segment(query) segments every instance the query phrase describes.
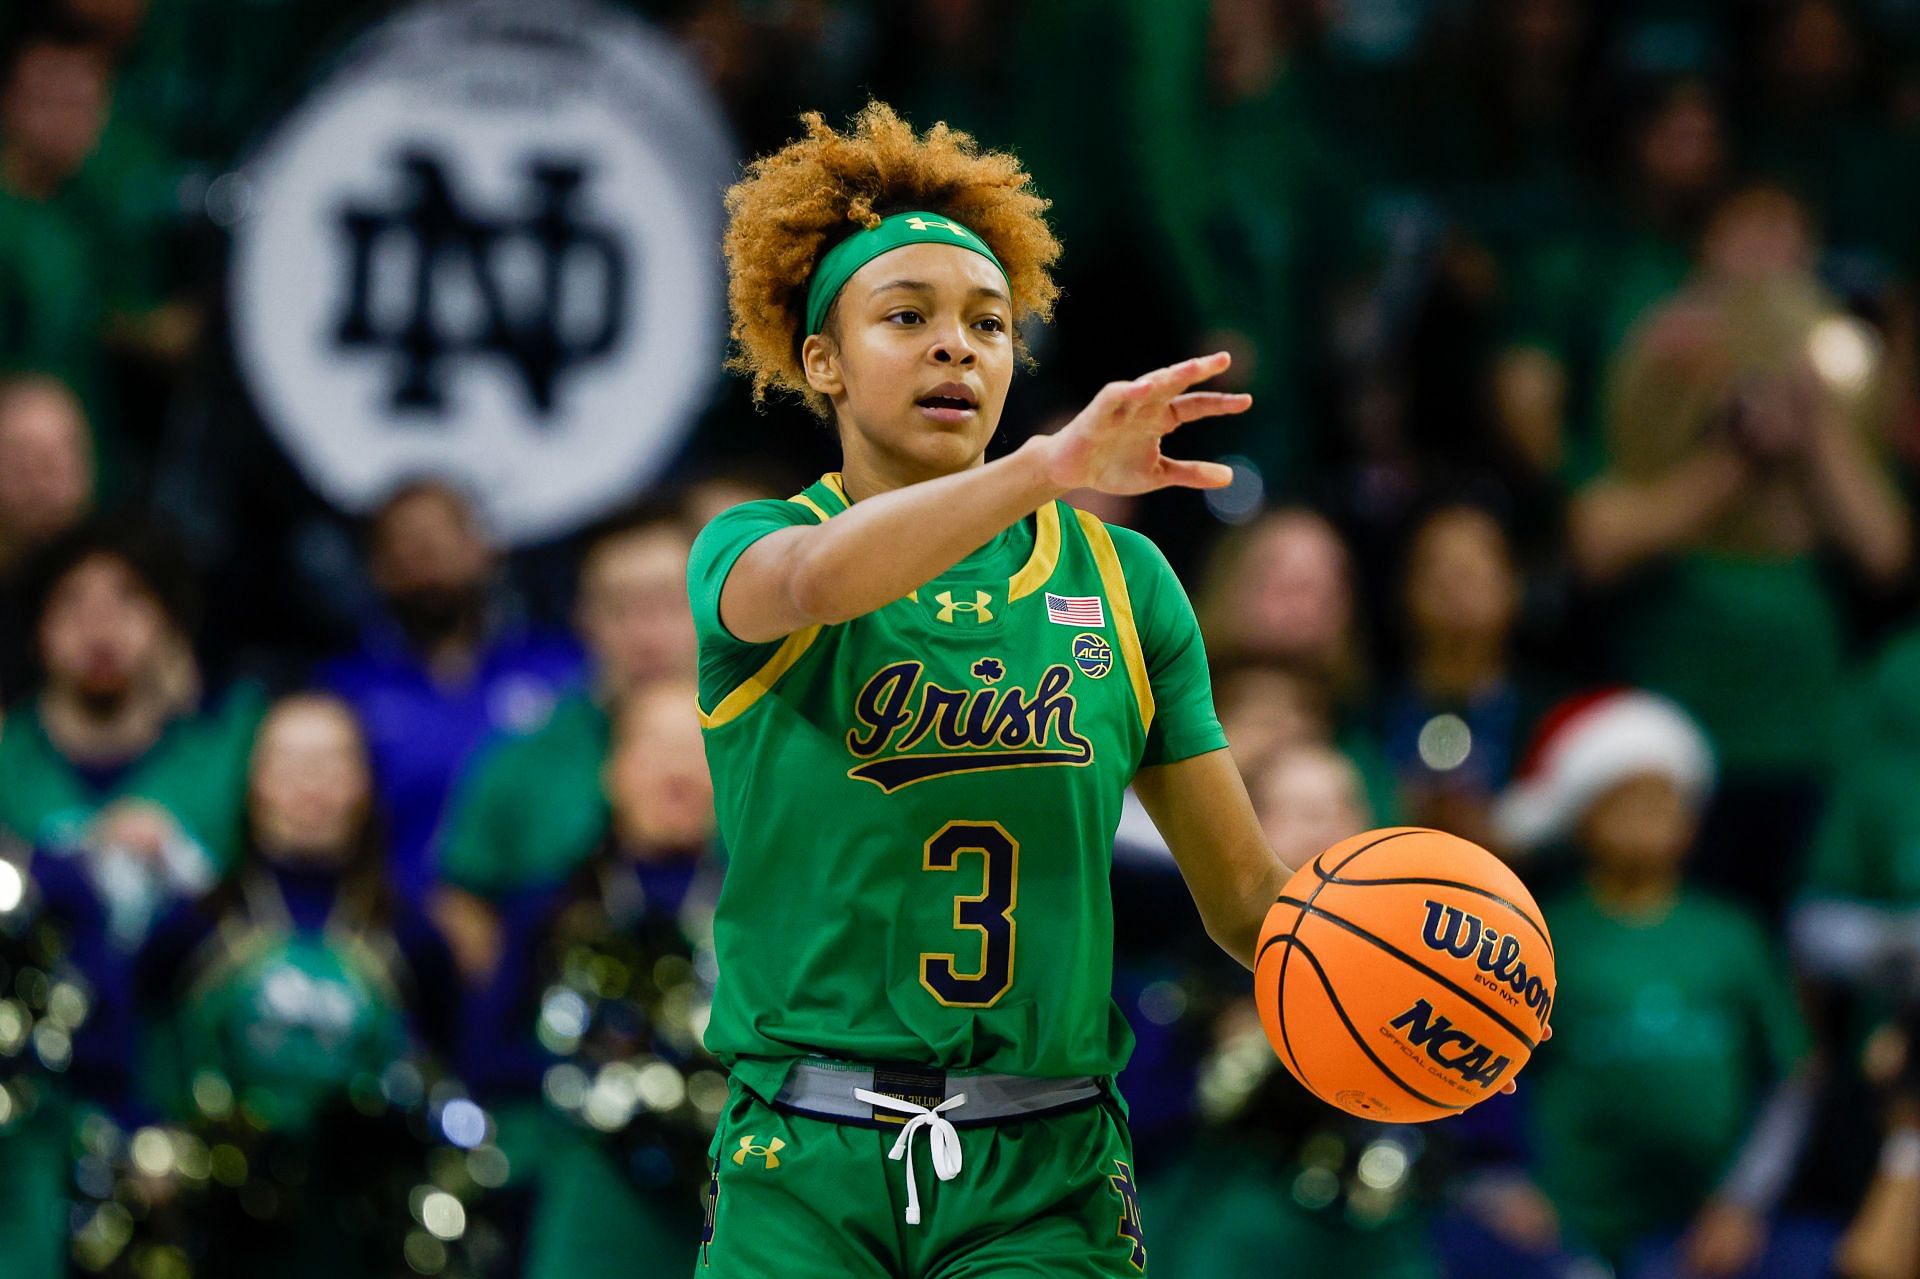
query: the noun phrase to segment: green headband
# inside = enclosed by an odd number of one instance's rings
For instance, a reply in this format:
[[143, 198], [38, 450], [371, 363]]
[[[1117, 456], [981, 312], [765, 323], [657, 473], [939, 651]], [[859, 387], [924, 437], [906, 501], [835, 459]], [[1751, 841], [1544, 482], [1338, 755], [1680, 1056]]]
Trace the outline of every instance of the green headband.
[[860, 229], [824, 254], [810, 278], [807, 297], [807, 335], [821, 332], [827, 313], [842, 287], [860, 268], [876, 258], [895, 249], [918, 243], [940, 243], [968, 249], [988, 258], [1006, 278], [1006, 270], [988, 246], [975, 232], [954, 221], [927, 211], [893, 214], [871, 229]]

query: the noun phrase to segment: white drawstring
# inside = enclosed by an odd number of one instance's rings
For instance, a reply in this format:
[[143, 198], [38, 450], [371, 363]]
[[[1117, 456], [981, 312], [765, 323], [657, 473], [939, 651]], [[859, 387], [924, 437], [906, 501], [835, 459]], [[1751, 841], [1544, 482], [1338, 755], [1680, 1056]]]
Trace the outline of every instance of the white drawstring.
[[891, 1160], [905, 1160], [908, 1197], [905, 1219], [908, 1225], [919, 1225], [921, 1220], [919, 1200], [911, 1156], [912, 1137], [922, 1128], [930, 1130], [930, 1151], [936, 1173], [941, 1181], [951, 1181], [962, 1169], [962, 1153], [957, 1131], [942, 1112], [964, 1104], [966, 1094], [957, 1094], [930, 1109], [898, 1098], [856, 1087], [853, 1094], [857, 1099], [875, 1106], [910, 1115], [889, 1154]]

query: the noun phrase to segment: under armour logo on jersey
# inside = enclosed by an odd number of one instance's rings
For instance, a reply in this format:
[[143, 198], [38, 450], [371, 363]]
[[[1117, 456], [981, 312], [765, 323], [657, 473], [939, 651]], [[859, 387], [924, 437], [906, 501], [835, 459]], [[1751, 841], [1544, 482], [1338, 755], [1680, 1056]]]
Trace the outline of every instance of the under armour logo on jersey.
[[917, 231], [926, 231], [936, 228], [945, 229], [963, 238], [973, 238], [972, 233], [965, 227], [950, 221], [930, 220], [914, 216], [906, 220], [906, 225]]
[[987, 623], [993, 621], [994, 615], [991, 609], [992, 595], [984, 590], [976, 590], [972, 601], [956, 600], [952, 591], [941, 591], [934, 598], [941, 606], [936, 613], [937, 620], [944, 623], [954, 623], [956, 613], [970, 613], [976, 623]]
[[1109, 1175], [1108, 1179], [1121, 1199], [1122, 1208], [1116, 1236], [1131, 1243], [1129, 1261], [1136, 1270], [1145, 1273], [1147, 1256], [1138, 1197], [1130, 1165], [1115, 1159], [1117, 1173]]
[[740, 1138], [739, 1147], [732, 1156], [733, 1160], [737, 1165], [745, 1166], [749, 1156], [764, 1160], [763, 1166], [770, 1170], [780, 1167], [780, 1162], [777, 1152], [784, 1148], [786, 1144], [782, 1139], [775, 1137], [766, 1145], [756, 1144], [756, 1134], [749, 1134]]

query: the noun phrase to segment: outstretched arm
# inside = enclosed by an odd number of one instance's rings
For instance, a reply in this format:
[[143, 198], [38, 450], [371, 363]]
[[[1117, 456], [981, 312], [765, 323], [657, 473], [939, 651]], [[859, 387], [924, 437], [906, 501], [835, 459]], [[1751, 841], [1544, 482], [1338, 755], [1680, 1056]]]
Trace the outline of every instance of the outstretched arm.
[[1162, 438], [1189, 421], [1247, 410], [1251, 396], [1190, 389], [1226, 370], [1231, 360], [1223, 353], [1174, 364], [1135, 380], [1109, 384], [1060, 433], [1031, 440], [1006, 458], [970, 470], [871, 497], [828, 522], [769, 533], [744, 552], [728, 574], [720, 602], [721, 619], [730, 633], [747, 642], [768, 642], [810, 625], [838, 623], [872, 612], [916, 590], [1011, 524], [1077, 487], [1129, 495], [1171, 486], [1220, 487], [1232, 477], [1220, 464], [1166, 458], [1160, 448]]
[[1224, 748], [1168, 764], [1140, 768], [1133, 787], [1168, 845], [1196, 903], [1209, 935], [1233, 958], [1251, 970], [1262, 922], [1292, 872], [1273, 852], [1260, 827], [1239, 771]]

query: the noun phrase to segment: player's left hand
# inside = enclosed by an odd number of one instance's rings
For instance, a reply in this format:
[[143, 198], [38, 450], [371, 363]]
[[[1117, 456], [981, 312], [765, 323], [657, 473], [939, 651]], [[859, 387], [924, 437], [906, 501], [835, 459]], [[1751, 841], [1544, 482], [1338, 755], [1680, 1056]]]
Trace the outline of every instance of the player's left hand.
[[1765, 1248], [1768, 1226], [1761, 1215], [1741, 1205], [1722, 1200], [1711, 1200], [1700, 1213], [1680, 1245], [1686, 1269], [1704, 1279], [1720, 1279], [1745, 1271]]
[[1219, 488], [1232, 481], [1231, 469], [1219, 463], [1167, 458], [1161, 451], [1162, 439], [1182, 425], [1208, 417], [1242, 413], [1252, 406], [1251, 395], [1191, 389], [1229, 369], [1232, 357], [1224, 351], [1170, 365], [1130, 381], [1110, 383], [1058, 433], [1046, 440], [1048, 475], [1061, 490], [1089, 488], [1116, 495], [1140, 494], [1172, 486]]
[[[1517, 1078], [1510, 1078], [1502, 1085], [1501, 1093], [1510, 1095], [1517, 1092]], [[1539, 1042], [1543, 1044], [1552, 1038], [1553, 1032], [1550, 1024], [1543, 1027]]]

